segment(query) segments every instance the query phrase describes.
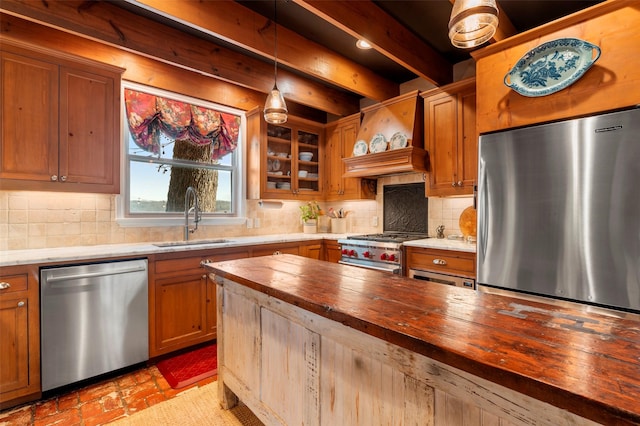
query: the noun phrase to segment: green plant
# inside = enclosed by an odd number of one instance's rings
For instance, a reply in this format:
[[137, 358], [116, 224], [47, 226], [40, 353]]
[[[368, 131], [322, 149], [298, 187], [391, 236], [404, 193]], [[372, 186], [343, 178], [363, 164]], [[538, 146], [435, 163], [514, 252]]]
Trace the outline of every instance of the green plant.
[[301, 218], [303, 222], [313, 219], [317, 219], [321, 213], [320, 207], [316, 201], [310, 201], [305, 204], [300, 206], [301, 214]]

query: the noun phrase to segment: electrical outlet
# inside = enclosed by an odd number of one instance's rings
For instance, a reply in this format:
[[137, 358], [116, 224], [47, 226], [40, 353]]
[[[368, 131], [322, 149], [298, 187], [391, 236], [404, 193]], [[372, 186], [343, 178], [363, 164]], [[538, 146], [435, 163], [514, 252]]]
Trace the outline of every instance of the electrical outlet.
[[255, 218], [254, 221], [254, 228], [260, 228], [261, 224], [261, 222], [259, 218]]
[[378, 225], [378, 218], [377, 216], [373, 216], [372, 219], [372, 226], [377, 227]]
[[246, 221], [246, 228], [249, 229], [253, 228], [253, 220], [251, 218], [247, 218]]

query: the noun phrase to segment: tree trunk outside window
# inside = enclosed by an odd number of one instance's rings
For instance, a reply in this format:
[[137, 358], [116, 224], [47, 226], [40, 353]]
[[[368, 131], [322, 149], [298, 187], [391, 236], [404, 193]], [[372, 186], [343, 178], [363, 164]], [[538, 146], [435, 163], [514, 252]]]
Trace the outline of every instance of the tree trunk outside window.
[[[197, 194], [199, 199], [199, 207], [202, 212], [216, 212], [216, 200], [218, 184], [218, 171], [214, 170], [197, 169], [173, 166], [172, 168], [167, 198], [166, 212], [184, 212], [185, 192], [188, 186], [193, 187]], [[174, 159], [182, 159], [194, 161], [201, 163], [212, 163], [211, 156], [211, 144], [201, 146], [192, 144], [186, 140], [176, 140], [173, 152]]]

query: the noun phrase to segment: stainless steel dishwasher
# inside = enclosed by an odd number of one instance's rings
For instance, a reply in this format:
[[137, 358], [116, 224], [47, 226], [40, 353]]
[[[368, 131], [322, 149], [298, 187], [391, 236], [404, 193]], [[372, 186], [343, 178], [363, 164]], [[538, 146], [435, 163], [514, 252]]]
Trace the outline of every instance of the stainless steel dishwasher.
[[40, 270], [41, 312], [41, 339], [42, 391], [46, 391], [136, 364], [148, 360], [148, 286], [147, 259], [131, 260], [44, 268]]

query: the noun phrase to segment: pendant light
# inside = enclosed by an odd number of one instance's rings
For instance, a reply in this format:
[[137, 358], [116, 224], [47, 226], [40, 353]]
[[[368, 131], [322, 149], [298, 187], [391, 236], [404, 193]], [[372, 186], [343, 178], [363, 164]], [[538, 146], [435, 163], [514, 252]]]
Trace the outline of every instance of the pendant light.
[[282, 94], [277, 87], [277, 0], [274, 0], [274, 85], [267, 98], [264, 109], [264, 118], [267, 123], [276, 124], [286, 123], [288, 110]]
[[493, 37], [498, 26], [498, 8], [495, 0], [455, 0], [448, 26], [449, 30], [449, 38], [454, 46], [460, 48], [470, 48], [478, 46], [484, 43]]

